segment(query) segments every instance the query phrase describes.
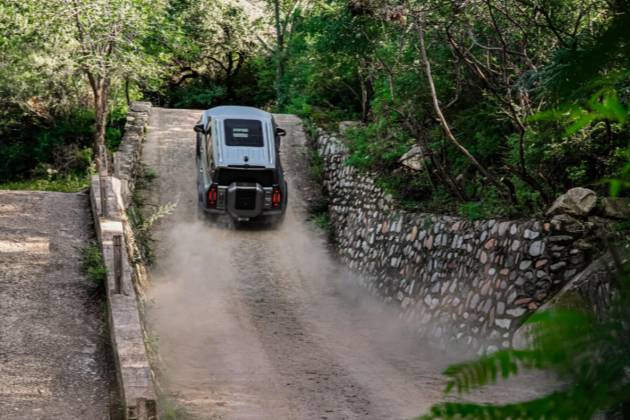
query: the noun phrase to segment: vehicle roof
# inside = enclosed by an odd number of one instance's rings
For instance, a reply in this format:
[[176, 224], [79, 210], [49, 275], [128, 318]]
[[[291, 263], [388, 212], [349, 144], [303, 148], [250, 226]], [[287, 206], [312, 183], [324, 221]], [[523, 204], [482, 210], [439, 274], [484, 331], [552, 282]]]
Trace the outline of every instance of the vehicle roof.
[[228, 105], [224, 106], [220, 106], [208, 109], [205, 113], [207, 117], [224, 119], [227, 118], [238, 118], [251, 119], [268, 120], [272, 118], [271, 114], [265, 111], [253, 107], [243, 106], [237, 106]]
[[[276, 168], [275, 134], [271, 114], [257, 108], [242, 106], [219, 106], [204, 111], [202, 118], [202, 123], [207, 125], [209, 118], [212, 122], [213, 141], [215, 145], [213, 152], [216, 166], [221, 167], [237, 166], [242, 167], [246, 165], [251, 166], [269, 168]], [[224, 119], [238, 119], [257, 120], [262, 123], [264, 147], [229, 146], [225, 145]]]

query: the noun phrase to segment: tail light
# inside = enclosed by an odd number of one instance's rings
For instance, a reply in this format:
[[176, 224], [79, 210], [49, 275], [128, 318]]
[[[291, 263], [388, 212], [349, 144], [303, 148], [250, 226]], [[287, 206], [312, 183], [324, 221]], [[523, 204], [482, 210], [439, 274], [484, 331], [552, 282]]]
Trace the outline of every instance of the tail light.
[[214, 209], [217, 205], [218, 193], [218, 187], [216, 184], [212, 184], [209, 190], [208, 191], [208, 206]]
[[278, 208], [281, 206], [282, 200], [282, 193], [279, 187], [275, 186], [277, 187], [273, 187], [273, 190], [271, 199], [272, 207], [274, 208]]

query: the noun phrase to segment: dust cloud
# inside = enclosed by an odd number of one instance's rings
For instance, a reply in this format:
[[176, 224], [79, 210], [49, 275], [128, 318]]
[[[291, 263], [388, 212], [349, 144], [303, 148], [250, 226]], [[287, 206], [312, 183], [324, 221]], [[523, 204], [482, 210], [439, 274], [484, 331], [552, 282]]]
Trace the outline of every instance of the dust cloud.
[[420, 414], [441, 396], [442, 382], [439, 372], [448, 363], [443, 353], [420, 341], [416, 334], [400, 320], [397, 311], [366, 292], [359, 278], [336, 261], [323, 236], [293, 211], [289, 211], [283, 224], [277, 229], [252, 228], [230, 229], [227, 223], [193, 222], [185, 210], [178, 212], [158, 230], [160, 257], [151, 275], [153, 286], [150, 296], [149, 322], [152, 333], [158, 337], [162, 376], [167, 389], [197, 418], [245, 418], [310, 418], [323, 408], [330, 418], [403, 418]]
[[[308, 221], [301, 189], [308, 175], [304, 170], [304, 135], [296, 118], [284, 115], [279, 122], [289, 133], [283, 143], [282, 156], [291, 191], [290, 204], [283, 224], [275, 229], [253, 227], [233, 229], [224, 221], [209, 223], [196, 219], [194, 144], [190, 128], [198, 117], [198, 111], [153, 109], [144, 160], [158, 173], [151, 201], [157, 207], [178, 198], [179, 208], [155, 227], [157, 263], [150, 272], [152, 284], [147, 318], [151, 334], [157, 337], [161, 383], [168, 394], [195, 419], [399, 419], [415, 417], [443, 398], [444, 379], [439, 372], [452, 360], [442, 351], [434, 349], [400, 318], [399, 311], [371, 296], [360, 283], [365, 280], [350, 272], [336, 260], [322, 234]], [[502, 388], [483, 396], [484, 400], [504, 401], [513, 391]]]

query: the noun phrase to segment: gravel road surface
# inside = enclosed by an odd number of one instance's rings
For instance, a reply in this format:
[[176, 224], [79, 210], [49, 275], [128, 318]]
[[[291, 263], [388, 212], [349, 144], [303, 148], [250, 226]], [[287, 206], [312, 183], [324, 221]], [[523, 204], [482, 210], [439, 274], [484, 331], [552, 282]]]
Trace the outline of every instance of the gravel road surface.
[[87, 245], [93, 234], [88, 196], [84, 194], [0, 191], [0, 420], [46, 419], [57, 420], [109, 419], [115, 374], [112, 370], [103, 296], [99, 297], [94, 285], [80, 272], [81, 249]]
[[[201, 111], [154, 109], [144, 152], [145, 161], [157, 174], [148, 199], [149, 209], [171, 202], [178, 202], [177, 210], [155, 227], [157, 262], [151, 271], [153, 285], [149, 313], [150, 330], [157, 337], [162, 379], [167, 391], [194, 419], [401, 419], [419, 415], [442, 397], [443, 381], [439, 373], [448, 362], [442, 353], [419, 341], [388, 309], [365, 294], [353, 276], [337, 263], [322, 234], [307, 221], [304, 198], [310, 196], [314, 188], [309, 184], [304, 135], [298, 118], [278, 115], [278, 124], [289, 132], [283, 140], [282, 156], [289, 183], [289, 207], [284, 223], [277, 229], [231, 229], [227, 223], [204, 223], [196, 218], [196, 205], [193, 127]], [[502, 401], [535, 394], [536, 388], [524, 384], [515, 388], [497, 387], [480, 397], [485, 400]]]

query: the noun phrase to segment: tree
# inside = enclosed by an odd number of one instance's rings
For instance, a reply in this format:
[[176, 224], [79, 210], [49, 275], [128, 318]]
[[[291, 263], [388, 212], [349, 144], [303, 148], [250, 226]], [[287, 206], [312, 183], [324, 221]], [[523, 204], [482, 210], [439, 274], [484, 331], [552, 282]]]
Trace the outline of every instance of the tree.
[[285, 102], [283, 87], [286, 63], [288, 58], [286, 46], [290, 39], [293, 32], [294, 23], [302, 8], [302, 0], [269, 0], [269, 4], [273, 10], [273, 23], [275, 31], [275, 44], [273, 48], [268, 47], [266, 42], [260, 37], [259, 38], [269, 51], [273, 52], [276, 70], [276, 78], [275, 82], [276, 94], [276, 99], [281, 106]]
[[[449, 379], [444, 393], [455, 391], [461, 395], [490, 383], [495, 383], [500, 376], [505, 379], [525, 369], [547, 369], [557, 374], [563, 382], [563, 388], [529, 401], [502, 405], [453, 402], [436, 404], [423, 419], [560, 419], [591, 419], [597, 412], [621, 410], [623, 419], [630, 415], [630, 352], [630, 274], [627, 249], [623, 251], [626, 259], [604, 238], [609, 251], [594, 264], [597, 268], [588, 272], [598, 284], [608, 282], [610, 289], [607, 304], [600, 303], [594, 312], [590, 303], [578, 308], [564, 308], [560, 305], [532, 315], [527, 322], [531, 327], [529, 346], [523, 349], [502, 350], [473, 361], [451, 365], [443, 372]], [[630, 120], [630, 108], [621, 103], [615, 94], [609, 93], [602, 98], [599, 94], [592, 98], [591, 109], [571, 109], [572, 123], [568, 130], [580, 130], [595, 121], [609, 119], [622, 124]], [[615, 196], [629, 186], [630, 166], [628, 161], [621, 176], [611, 181], [611, 195]]]
[[221, 83], [221, 88], [225, 93], [224, 97], [230, 102], [235, 101], [235, 81], [246, 64], [256, 53], [255, 34], [258, 26], [242, 7], [228, 2], [207, 1], [185, 2], [171, 1], [169, 7], [170, 14], [167, 20], [167, 30], [159, 29], [163, 50], [170, 56], [168, 66], [172, 74], [169, 89], [175, 89], [191, 79], [202, 79], [209, 85], [215, 81]]
[[118, 84], [146, 75], [149, 71], [143, 50], [142, 39], [149, 24], [149, 10], [158, 15], [161, 11], [160, 2], [150, 2], [146, 0], [44, 0], [20, 2], [11, 0], [8, 4], [20, 11], [23, 17], [29, 19], [30, 27], [38, 30], [14, 39], [22, 45], [33, 40], [40, 51], [37, 53], [47, 56], [49, 60], [61, 62], [69, 75], [77, 71], [84, 76], [92, 96], [92, 104], [95, 114], [95, 126], [94, 149], [99, 155], [99, 165], [103, 170], [106, 166], [105, 136], [111, 91]]
[[73, 24], [74, 28], [69, 32], [77, 43], [76, 63], [86, 77], [92, 92], [95, 114], [95, 150], [98, 154], [101, 167], [106, 166], [105, 131], [107, 123], [108, 105], [112, 83], [121, 80], [128, 81], [131, 74], [135, 71], [141, 72], [141, 68], [144, 64], [141, 55], [140, 39], [147, 26], [149, 14], [148, 8], [160, 12], [159, 3], [141, 0], [65, 0], [61, 6], [60, 13], [74, 22], [62, 21], [62, 25]]

